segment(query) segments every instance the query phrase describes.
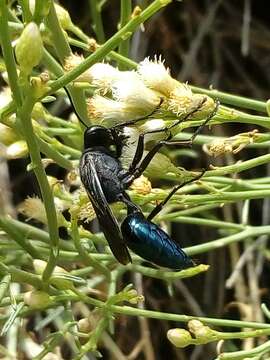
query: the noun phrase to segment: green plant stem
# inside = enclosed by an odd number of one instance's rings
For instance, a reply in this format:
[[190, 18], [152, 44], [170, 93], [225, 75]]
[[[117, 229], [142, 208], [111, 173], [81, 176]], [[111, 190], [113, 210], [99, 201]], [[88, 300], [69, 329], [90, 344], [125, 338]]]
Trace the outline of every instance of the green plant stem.
[[204, 175], [204, 177], [220, 176], [237, 173], [262, 165], [266, 164], [270, 162], [270, 154], [266, 154], [266, 155], [259, 156], [255, 158], [241, 162], [238, 162], [232, 165], [221, 167], [223, 168], [216, 168], [212, 170], [207, 171]]
[[160, 220], [168, 220], [181, 223], [198, 225], [201, 226], [206, 226], [213, 227], [221, 229], [240, 230], [242, 230], [246, 227], [244, 225], [222, 221], [208, 219], [192, 217], [182, 216], [178, 214], [182, 212], [171, 212], [171, 213], [164, 215], [160, 216]]
[[18, 0], [18, 2], [21, 7], [23, 11], [22, 10], [23, 18], [23, 22], [26, 23], [30, 22], [32, 18], [32, 15], [29, 7], [29, 3], [28, 0]]
[[148, 277], [165, 280], [166, 281], [172, 281], [178, 279], [183, 279], [188, 277], [192, 277], [197, 275], [208, 270], [209, 266], [203, 264], [183, 270], [179, 271], [166, 271], [163, 269], [155, 269], [135, 264], [130, 264], [126, 266], [125, 265], [124, 270], [127, 269], [134, 272], [137, 272]]
[[0, 304], [1, 304], [4, 297], [8, 291], [11, 281], [11, 276], [12, 275], [8, 274], [6, 275], [1, 279], [0, 288]]
[[44, 283], [40, 278], [38, 275], [32, 274], [32, 273], [17, 269], [15, 266], [6, 266], [2, 263], [0, 261], [0, 272], [2, 272], [10, 274], [13, 282], [16, 282], [29, 284], [33, 286], [37, 289], [44, 289]]
[[261, 359], [261, 356], [264, 354], [270, 351], [270, 341], [268, 341], [263, 344], [256, 347], [250, 350], [245, 350], [227, 353], [223, 353], [218, 356], [217, 360], [241, 360], [249, 358], [253, 358], [258, 355], [259, 355]]
[[21, 233], [17, 231], [14, 227], [10, 226], [10, 223], [4, 218], [0, 218], [0, 228], [5, 231], [5, 233], [9, 234], [16, 243], [29, 254], [30, 254], [32, 258], [37, 259], [44, 259], [38, 251], [31, 244], [24, 236], [21, 236]]
[[223, 191], [218, 191], [212, 194], [197, 195], [193, 195], [189, 194], [187, 195], [175, 195], [175, 201], [179, 201], [180, 204], [182, 200], [186, 204], [203, 204], [206, 202], [210, 203], [212, 202], [216, 203], [220, 203], [236, 201], [252, 199], [263, 199], [270, 196], [270, 190], [253, 190], [251, 191], [239, 191], [235, 192]]
[[90, 67], [97, 62], [102, 60], [109, 52], [118, 46], [123, 39], [127, 39], [134, 31], [138, 26], [152, 16], [157, 12], [163, 7], [167, 6], [172, 0], [155, 0], [143, 11], [138, 15], [132, 19], [121, 29], [92, 54], [88, 57], [80, 64], [75, 68], [66, 74], [54, 81], [51, 85], [51, 90], [46, 94], [48, 95], [53, 93], [62, 87], [66, 85], [74, 80], [85, 71]]
[[[187, 322], [196, 319], [202, 322], [207, 325], [242, 328], [261, 329], [270, 329], [270, 324], [255, 322], [242, 321], [226, 319], [221, 319], [202, 317], [198, 317], [179, 314], [170, 313], [148, 310], [128, 306], [112, 305], [108, 305], [100, 300], [92, 299], [86, 296], [83, 296], [83, 301], [87, 303], [101, 308], [105, 307], [107, 311], [114, 313], [122, 314], [130, 316], [141, 316], [146, 318], [150, 318], [162, 320], [182, 322]], [[69, 300], [71, 301], [82, 300], [82, 297], [75, 294], [73, 295], [67, 294], [65, 295], [57, 295], [53, 297], [53, 301], [62, 302]]]
[[87, 343], [82, 346], [80, 350], [80, 353], [75, 356], [74, 360], [78, 360], [82, 359], [84, 355], [85, 355], [89, 352], [94, 352], [97, 348], [97, 344], [103, 333], [108, 326], [109, 321], [108, 317], [103, 317], [98, 323], [94, 331], [91, 333], [90, 338], [87, 342]]
[[110, 281], [110, 271], [100, 262], [94, 258], [85, 250], [81, 244], [78, 228], [78, 225], [76, 217], [72, 214], [71, 223], [71, 232], [74, 243], [79, 255], [86, 266], [91, 266], [106, 277], [107, 280]]
[[247, 98], [240, 96], [229, 94], [215, 89], [211, 89], [209, 90], [200, 88], [195, 86], [191, 86], [191, 89], [196, 93], [205, 94], [215, 99], [217, 99], [226, 104], [252, 110], [260, 111], [266, 113], [267, 113], [266, 106], [266, 102], [261, 101]]
[[[118, 53], [118, 52], [111, 50], [106, 56], [107, 59], [116, 61], [124, 67], [128, 68], [129, 69], [136, 69], [137, 67], [137, 63], [128, 58], [125, 57], [119, 54]], [[89, 46], [88, 44], [73, 38], [69, 37], [68, 38], [69, 44], [75, 46], [88, 52], [89, 54]], [[90, 40], [87, 36], [87, 42]]]
[[269, 235], [270, 233], [270, 226], [257, 226], [255, 227], [248, 227], [242, 231], [239, 232], [239, 233], [228, 236], [202, 244], [189, 247], [188, 247], [184, 249], [187, 253], [190, 256], [221, 248], [235, 242], [244, 241], [254, 237], [258, 237], [261, 235]]
[[16, 68], [16, 64], [10, 38], [8, 23], [8, 12], [7, 5], [5, 0], [0, 0], [0, 37], [2, 50], [8, 75], [9, 81], [10, 86], [13, 94], [13, 97], [17, 106], [21, 106], [22, 102], [22, 97], [20, 89], [18, 83], [18, 77]]
[[37, 138], [38, 143], [40, 150], [46, 157], [50, 158], [61, 167], [67, 170], [71, 170], [73, 169], [73, 165], [71, 161], [67, 159], [59, 152], [47, 143], [47, 142], [40, 138]]
[[92, 20], [93, 20], [93, 24], [92, 26], [97, 38], [97, 41], [101, 44], [105, 42], [105, 37], [102, 19], [101, 15], [101, 11], [102, 9], [100, 4], [100, 0], [88, 0], [90, 8]]
[[[6, 223], [8, 227], [13, 229], [19, 233], [21, 237], [25, 237], [29, 239], [33, 239], [33, 238], [41, 241], [47, 244], [50, 244], [50, 238], [49, 233], [36, 227], [20, 221], [14, 219], [10, 217], [0, 217], [0, 223]], [[74, 251], [74, 245], [69, 242], [62, 240], [60, 240], [60, 245], [61, 249], [67, 250]]]
[[51, 275], [56, 264], [58, 253], [59, 240], [57, 218], [54, 202], [53, 194], [47, 179], [45, 171], [43, 167], [37, 142], [31, 119], [31, 114], [34, 104], [34, 99], [32, 93], [32, 89], [28, 88], [26, 91], [26, 98], [24, 104], [19, 110], [19, 114], [23, 131], [31, 159], [33, 169], [39, 184], [46, 212], [51, 244], [51, 250], [48, 262], [43, 274], [43, 280], [47, 281]]
[[[128, 22], [130, 19], [131, 15], [131, 11], [132, 7], [131, 0], [121, 0], [120, 20], [119, 29], [123, 28]], [[119, 44], [118, 53], [121, 54], [123, 56], [128, 57], [129, 51], [129, 43], [130, 39], [128, 39], [123, 41]], [[127, 67], [123, 68], [120, 63], [120, 70], [122, 70], [127, 69], [125, 68]]]
[[[47, 18], [47, 25], [50, 30], [55, 50], [61, 63], [64, 64], [66, 58], [72, 54], [71, 50], [65, 35], [61, 27], [56, 14], [54, 3], [51, 4], [51, 5], [49, 14]], [[84, 99], [84, 95], [83, 90], [69, 86], [67, 82], [67, 87], [70, 93], [71, 97], [76, 109], [80, 115], [81, 118], [87, 122], [88, 118], [85, 100]], [[63, 70], [61, 68], [61, 75], [63, 74]], [[46, 58], [48, 59], [48, 55]]]

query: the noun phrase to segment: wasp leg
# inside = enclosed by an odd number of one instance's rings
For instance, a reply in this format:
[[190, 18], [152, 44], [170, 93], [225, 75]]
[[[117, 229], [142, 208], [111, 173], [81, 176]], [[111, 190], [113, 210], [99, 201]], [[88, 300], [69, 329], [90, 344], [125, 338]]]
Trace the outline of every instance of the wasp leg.
[[148, 214], [147, 220], [151, 221], [162, 209], [164, 206], [178, 190], [188, 184], [200, 179], [204, 174], [206, 170], [203, 170], [199, 175], [191, 179], [186, 181], [181, 184], [174, 187], [170, 192], [165, 199], [154, 208], [149, 215]]
[[[160, 150], [162, 146], [167, 145], [171, 146], [172, 145], [188, 146], [192, 146], [195, 139], [204, 127], [216, 113], [220, 103], [216, 100], [216, 105], [214, 109], [200, 126], [196, 130], [193, 134], [190, 139], [186, 140], [174, 141], [170, 141], [173, 135], [168, 131], [173, 127], [178, 124], [174, 124], [169, 127], [154, 130], [150, 131], [140, 134], [136, 151], [128, 172], [127, 177], [123, 181], [125, 188], [129, 187], [133, 180], [137, 178], [142, 174], [149, 164], [153, 158], [156, 153]], [[145, 135], [150, 134], [157, 133], [162, 131], [169, 132], [169, 134], [166, 139], [158, 142], [148, 153], [141, 161], [143, 153], [144, 147], [144, 139]], [[185, 116], [185, 118], [178, 121], [178, 123], [186, 119], [198, 110], [198, 106], [196, 109]], [[199, 107], [201, 107], [201, 103]], [[139, 164], [140, 161], [142, 162]]]
[[119, 128], [133, 125], [140, 121], [146, 120], [147, 119], [156, 113], [161, 106], [164, 100], [161, 96], [159, 104], [155, 107], [153, 111], [152, 111], [148, 114], [142, 117], [135, 119], [130, 120], [126, 122], [119, 124], [116, 125], [111, 128], [111, 129], [115, 129]]

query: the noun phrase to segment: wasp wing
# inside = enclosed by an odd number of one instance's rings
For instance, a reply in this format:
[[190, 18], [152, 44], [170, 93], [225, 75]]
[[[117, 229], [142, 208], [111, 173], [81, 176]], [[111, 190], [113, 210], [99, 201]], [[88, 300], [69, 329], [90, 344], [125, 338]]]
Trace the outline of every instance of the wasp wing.
[[87, 156], [87, 169], [84, 165], [80, 167], [80, 171], [82, 180], [95, 211], [101, 228], [109, 244], [111, 250], [113, 254], [119, 262], [123, 264], [127, 264], [131, 262], [131, 258], [122, 236], [121, 231], [117, 222], [110, 208], [103, 191], [101, 185], [95, 166], [94, 162], [90, 156]]

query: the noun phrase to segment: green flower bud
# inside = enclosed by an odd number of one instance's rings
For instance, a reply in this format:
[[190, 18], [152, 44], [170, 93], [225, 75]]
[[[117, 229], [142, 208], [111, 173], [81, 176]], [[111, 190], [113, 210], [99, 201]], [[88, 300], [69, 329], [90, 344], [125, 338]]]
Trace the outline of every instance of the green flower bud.
[[30, 74], [34, 66], [37, 66], [41, 60], [43, 52], [43, 45], [42, 40], [38, 26], [33, 22], [31, 22], [25, 27], [17, 43], [15, 50], [17, 61], [19, 65], [22, 72], [26, 75]]
[[170, 342], [175, 346], [181, 348], [183, 348], [193, 343], [193, 340], [190, 333], [186, 330], [178, 328], [174, 328], [176, 329], [170, 329], [167, 333], [167, 337]]
[[0, 124], [0, 143], [1, 143], [7, 146], [13, 143], [17, 140], [18, 140], [18, 136], [15, 131], [11, 128], [1, 123]]
[[30, 291], [24, 294], [24, 301], [30, 308], [35, 309], [42, 309], [47, 307], [51, 302], [50, 295], [43, 291], [33, 290], [35, 291]]
[[[54, 270], [50, 279], [50, 283], [59, 289], [70, 289], [73, 287], [73, 283], [70, 279], [65, 279], [64, 276], [69, 273], [63, 268], [58, 266], [57, 265], [54, 269]], [[34, 268], [37, 274], [42, 275], [44, 270], [45, 270], [47, 263], [44, 261], [38, 259], [34, 259], [33, 264]]]
[[188, 322], [188, 327], [190, 332], [195, 335], [196, 341], [197, 343], [201, 344], [205, 344], [212, 341], [217, 340], [219, 339], [218, 334], [219, 333], [205, 325], [200, 321], [195, 319]]
[[18, 140], [7, 147], [6, 152], [6, 158], [11, 159], [23, 158], [24, 157], [28, 154], [28, 148], [26, 142], [23, 140]]
[[73, 23], [72, 22], [69, 14], [68, 11], [61, 6], [57, 4], [54, 4], [57, 16], [62, 28], [65, 30], [68, 30], [72, 28], [73, 27]]

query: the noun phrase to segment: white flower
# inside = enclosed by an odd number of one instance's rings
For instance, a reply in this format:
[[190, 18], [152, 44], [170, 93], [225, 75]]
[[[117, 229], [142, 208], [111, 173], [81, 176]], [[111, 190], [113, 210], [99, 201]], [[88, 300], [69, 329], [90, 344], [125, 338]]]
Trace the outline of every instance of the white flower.
[[[103, 63], [96, 63], [77, 78], [76, 81], [84, 82], [88, 82], [97, 88], [97, 91], [104, 95], [111, 90], [112, 82], [121, 76], [121, 72], [116, 68], [115, 68], [109, 64]], [[79, 55], [72, 55], [65, 59], [65, 66], [64, 64], [65, 71], [70, 71], [79, 65], [85, 59]]]
[[121, 77], [121, 72], [116, 68], [115, 68], [109, 64], [103, 63], [96, 63], [88, 70], [91, 74], [92, 78], [92, 83], [97, 89], [101, 94], [105, 94], [111, 91], [113, 81], [114, 81], [120, 77]]
[[159, 56], [159, 60], [156, 56], [153, 62], [148, 58], [144, 59], [143, 61], [139, 63], [137, 70], [141, 78], [148, 87], [154, 90], [159, 92], [169, 98], [170, 93], [178, 86], [179, 82], [174, 79], [170, 76], [170, 70], [165, 68], [164, 63]]
[[132, 106], [128, 103], [121, 101], [112, 100], [108, 98], [96, 95], [91, 98], [87, 101], [88, 107], [88, 115], [93, 123], [100, 123], [104, 122], [108, 125], [113, 125], [127, 122], [127, 121], [145, 116], [150, 112], [143, 108], [137, 108]]
[[160, 101], [160, 97], [157, 93], [150, 89], [146, 87], [144, 83], [139, 79], [138, 75], [134, 72], [129, 72], [129, 74], [123, 74], [120, 78], [113, 82], [112, 87], [112, 92], [113, 96], [117, 101], [124, 102], [126, 106], [134, 108], [135, 112], [141, 109], [145, 115], [153, 110], [159, 105]]
[[172, 91], [168, 100], [168, 109], [179, 116], [180, 115], [188, 113], [193, 101], [192, 99], [193, 95], [191, 90], [189, 86], [188, 85], [179, 83], [177, 87]]

